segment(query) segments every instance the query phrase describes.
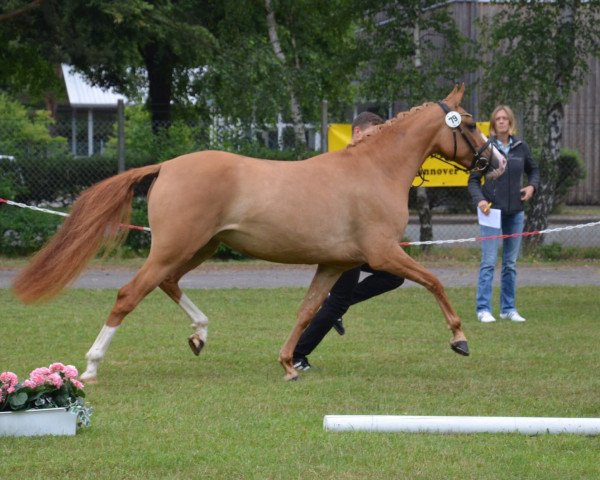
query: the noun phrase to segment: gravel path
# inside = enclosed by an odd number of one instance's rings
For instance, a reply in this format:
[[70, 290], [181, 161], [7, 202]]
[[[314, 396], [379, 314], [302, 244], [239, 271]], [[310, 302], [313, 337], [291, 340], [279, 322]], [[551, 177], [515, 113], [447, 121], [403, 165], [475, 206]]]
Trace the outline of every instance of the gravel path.
[[[184, 289], [304, 287], [308, 286], [315, 270], [315, 266], [294, 266], [271, 264], [260, 266], [225, 264], [211, 264], [200, 268], [187, 274], [182, 280], [181, 285]], [[600, 285], [600, 265], [578, 266], [542, 266], [518, 265], [518, 285]], [[73, 284], [73, 288], [114, 289], [123, 285], [135, 274], [136, 270], [120, 268], [115, 269], [101, 268], [93, 268], [85, 271]], [[469, 266], [430, 268], [436, 274], [447, 288], [454, 286], [475, 286], [477, 279], [477, 267]], [[16, 273], [16, 269], [0, 269], [0, 288], [9, 288], [11, 280]], [[409, 281], [404, 285], [410, 287], [419, 285]], [[499, 268], [496, 272], [496, 282], [498, 282]]]

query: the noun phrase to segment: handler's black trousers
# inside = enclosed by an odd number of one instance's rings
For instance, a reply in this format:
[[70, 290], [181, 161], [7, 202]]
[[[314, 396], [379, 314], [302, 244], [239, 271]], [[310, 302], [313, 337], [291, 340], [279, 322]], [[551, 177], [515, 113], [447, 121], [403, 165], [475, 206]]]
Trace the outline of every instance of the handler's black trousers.
[[[399, 287], [403, 284], [404, 278], [385, 272], [373, 270], [367, 264], [344, 272], [335, 284], [326, 300], [301, 336], [292, 356], [298, 358], [308, 355], [314, 350], [333, 326], [334, 322], [345, 314], [350, 306]], [[371, 274], [359, 282], [361, 271], [370, 272]]]

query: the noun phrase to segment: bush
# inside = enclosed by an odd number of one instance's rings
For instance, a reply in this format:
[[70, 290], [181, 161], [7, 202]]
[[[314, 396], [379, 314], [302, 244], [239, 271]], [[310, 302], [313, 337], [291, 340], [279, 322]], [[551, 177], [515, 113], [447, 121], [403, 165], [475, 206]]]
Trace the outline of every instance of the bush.
[[[128, 106], [125, 111], [125, 143], [126, 169], [160, 162], [201, 149], [208, 143], [204, 133], [207, 129], [204, 125], [190, 125], [182, 121], [176, 120], [167, 128], [153, 128], [149, 112], [141, 106]], [[116, 130], [107, 143], [106, 155], [112, 158], [117, 159], [117, 135]]]
[[61, 217], [22, 209], [6, 205], [0, 205], [0, 250], [4, 256], [22, 256], [31, 254], [38, 250], [56, 231], [64, 219]]
[[[6, 205], [0, 205], [0, 251], [7, 256], [23, 256], [30, 255], [41, 248], [57, 230], [64, 220], [61, 216], [27, 210]], [[119, 252], [126, 256], [146, 255], [149, 249], [151, 237], [149, 232], [136, 230], [131, 230]], [[142, 226], [148, 226], [145, 199], [137, 198], [133, 201], [132, 218], [132, 224]], [[60, 211], [67, 211], [63, 207]]]
[[586, 175], [585, 165], [579, 152], [573, 149], [563, 148], [560, 153], [558, 164], [557, 180], [555, 188], [555, 193], [554, 206], [555, 210], [560, 208], [565, 202], [570, 189], [576, 185], [579, 181], [585, 179]]
[[[556, 167], [556, 180], [554, 188], [554, 192], [553, 213], [557, 213], [565, 202], [570, 189], [575, 186], [578, 182], [586, 177], [586, 172], [585, 165], [578, 151], [572, 149], [562, 148], [560, 153]], [[544, 163], [548, 161], [542, 158], [540, 149], [532, 149], [532, 154], [534, 159], [539, 160], [539, 164], [543, 175], [544, 167]], [[532, 205], [528, 203], [528, 208]]]
[[32, 177], [28, 171], [27, 165], [35, 161], [40, 166], [47, 166], [45, 170], [34, 172], [33, 178], [41, 178], [46, 182], [50, 181], [48, 173], [52, 165], [64, 158], [70, 156], [68, 149], [68, 144], [65, 138], [51, 135], [54, 122], [46, 111], [29, 112], [21, 105], [4, 94], [0, 93], [0, 155], [4, 156], [0, 165], [0, 194], [14, 198], [26, 199], [28, 195], [35, 195], [37, 185], [28, 184]]
[[117, 173], [117, 163], [115, 159], [102, 156], [97, 156], [81, 158], [75, 158], [70, 155], [58, 157], [45, 158], [38, 156], [32, 156], [23, 158], [18, 161], [26, 191], [18, 196], [19, 201], [28, 202], [38, 202], [42, 201], [55, 202], [62, 206], [69, 205], [72, 201], [81, 191], [98, 182]]

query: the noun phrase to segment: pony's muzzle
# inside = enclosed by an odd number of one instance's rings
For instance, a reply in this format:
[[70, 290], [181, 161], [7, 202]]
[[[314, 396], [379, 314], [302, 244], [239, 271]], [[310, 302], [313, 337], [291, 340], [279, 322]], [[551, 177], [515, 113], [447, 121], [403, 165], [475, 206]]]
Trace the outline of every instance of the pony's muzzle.
[[490, 168], [485, 175], [486, 180], [494, 180], [500, 177], [505, 171], [507, 163], [506, 157], [494, 146], [491, 146], [492, 154], [490, 162]]

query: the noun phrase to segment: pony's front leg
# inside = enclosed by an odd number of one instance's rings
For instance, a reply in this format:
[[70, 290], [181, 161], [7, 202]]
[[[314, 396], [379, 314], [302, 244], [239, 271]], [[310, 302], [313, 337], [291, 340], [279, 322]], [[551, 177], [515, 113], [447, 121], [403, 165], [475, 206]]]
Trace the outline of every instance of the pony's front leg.
[[388, 252], [388, 256], [384, 258], [378, 254], [369, 258], [369, 265], [376, 270], [383, 270], [406, 278], [422, 285], [430, 291], [435, 297], [441, 309], [449, 328], [452, 332], [453, 336], [450, 346], [455, 352], [465, 356], [469, 356], [469, 350], [466, 338], [462, 329], [461, 320], [451, 305], [442, 284], [436, 276], [411, 257], [398, 245], [381, 247], [376, 250], [379, 252]]
[[303, 301], [298, 311], [296, 322], [288, 338], [282, 347], [279, 354], [279, 362], [285, 370], [285, 380], [295, 380], [299, 377], [293, 366], [293, 352], [301, 335], [312, 319], [325, 299], [327, 295], [344, 270], [344, 268], [319, 265]]

